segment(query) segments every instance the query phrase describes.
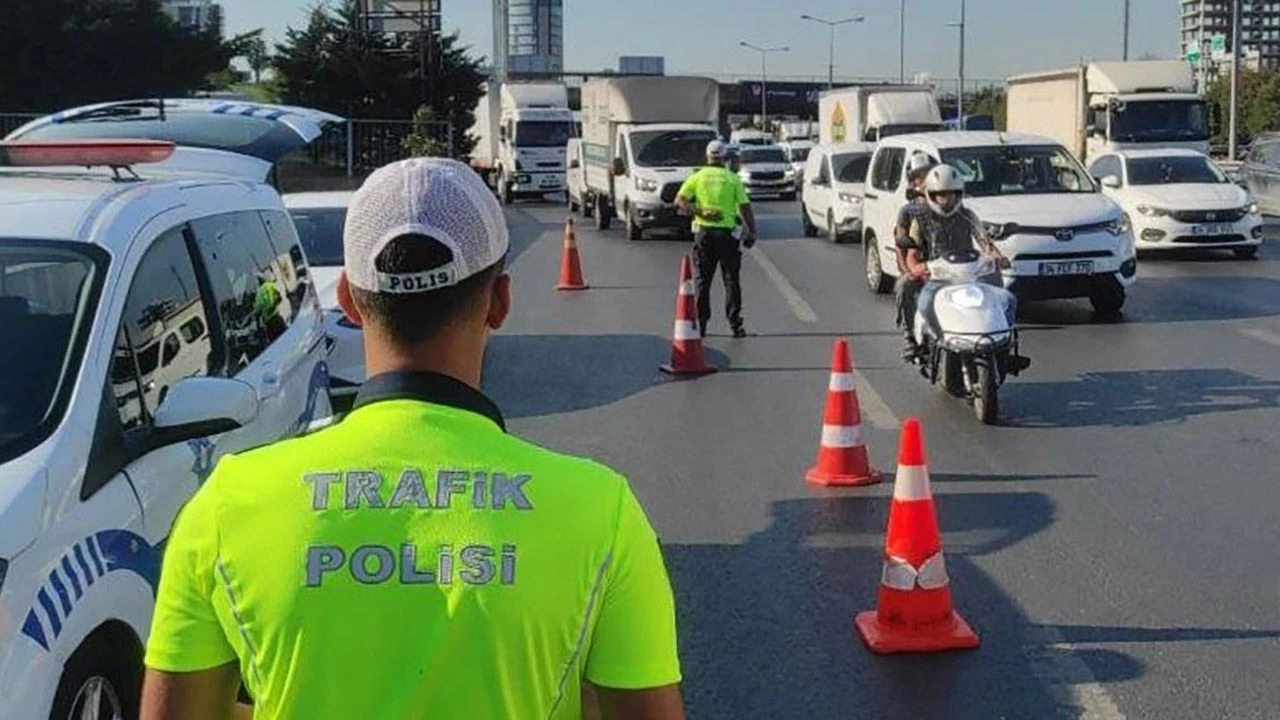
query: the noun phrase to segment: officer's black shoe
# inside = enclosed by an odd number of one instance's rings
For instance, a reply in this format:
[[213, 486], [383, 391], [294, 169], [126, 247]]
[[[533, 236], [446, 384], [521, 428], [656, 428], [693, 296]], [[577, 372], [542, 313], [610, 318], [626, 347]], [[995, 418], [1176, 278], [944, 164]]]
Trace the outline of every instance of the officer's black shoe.
[[743, 326], [739, 326], [732, 329], [732, 333], [734, 338], [743, 338], [747, 336], [747, 334]]
[[922, 352], [920, 347], [913, 336], [904, 336], [904, 344], [902, 352], [903, 361], [909, 364], [916, 364], [922, 362]]

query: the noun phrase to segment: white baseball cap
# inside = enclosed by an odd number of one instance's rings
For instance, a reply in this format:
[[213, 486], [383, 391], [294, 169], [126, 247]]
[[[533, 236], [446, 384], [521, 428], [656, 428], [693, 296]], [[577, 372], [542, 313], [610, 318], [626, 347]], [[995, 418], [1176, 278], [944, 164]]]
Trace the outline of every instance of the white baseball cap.
[[[479, 176], [466, 165], [450, 159], [416, 158], [392, 163], [377, 170], [368, 177], [350, 201], [344, 228], [344, 264], [350, 285], [369, 292], [401, 294], [425, 292], [455, 285], [501, 261], [509, 249], [509, 234], [502, 208]], [[393, 274], [377, 271], [376, 259], [392, 240], [407, 235], [423, 235], [438, 241], [452, 253], [452, 260], [443, 266], [410, 273]]]
[[707, 158], [715, 158], [717, 159], [723, 157], [726, 146], [721, 140], [712, 140], [707, 144], [705, 152]]

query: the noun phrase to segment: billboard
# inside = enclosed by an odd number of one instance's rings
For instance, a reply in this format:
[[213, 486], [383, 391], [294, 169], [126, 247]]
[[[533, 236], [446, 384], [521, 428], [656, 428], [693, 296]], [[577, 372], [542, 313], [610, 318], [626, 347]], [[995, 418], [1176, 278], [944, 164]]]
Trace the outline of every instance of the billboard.
[[619, 73], [629, 75], [665, 75], [665, 58], [660, 56], [621, 56], [619, 60]]
[[441, 25], [441, 0], [359, 0], [360, 10], [365, 17], [370, 31], [385, 33], [419, 33], [425, 28], [428, 32], [439, 33]]

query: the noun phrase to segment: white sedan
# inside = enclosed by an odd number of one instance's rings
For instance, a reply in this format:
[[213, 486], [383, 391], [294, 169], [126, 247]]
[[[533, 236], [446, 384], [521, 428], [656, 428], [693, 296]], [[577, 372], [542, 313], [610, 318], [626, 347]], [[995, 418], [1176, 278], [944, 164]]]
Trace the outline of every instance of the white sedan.
[[1247, 259], [1256, 256], [1263, 237], [1262, 216], [1248, 192], [1230, 181], [1227, 175], [1213, 160], [1195, 151], [1175, 149], [1125, 150], [1102, 156], [1091, 165], [1090, 174], [1101, 182], [1104, 192], [1121, 206], [1131, 219], [1137, 247], [1143, 250], [1171, 249], [1191, 247], [1231, 249], [1239, 259]]
[[285, 195], [283, 199], [297, 229], [311, 269], [312, 280], [324, 312], [326, 332], [334, 344], [329, 357], [331, 392], [336, 410], [349, 410], [348, 403], [365, 379], [362, 329], [345, 317], [337, 302], [337, 284], [343, 268], [343, 230], [352, 192], [306, 192]]

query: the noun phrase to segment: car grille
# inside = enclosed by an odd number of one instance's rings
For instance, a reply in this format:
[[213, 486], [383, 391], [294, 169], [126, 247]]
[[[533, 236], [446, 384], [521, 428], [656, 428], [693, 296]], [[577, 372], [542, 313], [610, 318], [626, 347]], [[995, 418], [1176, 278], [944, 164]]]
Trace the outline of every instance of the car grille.
[[558, 161], [546, 161], [544, 162], [538, 162], [536, 167], [543, 168], [562, 168], [562, 163]]
[[1113, 253], [1109, 251], [1101, 250], [1097, 251], [1068, 252], [1054, 253], [1022, 253], [1015, 255], [1014, 260], [1023, 261], [1042, 261], [1073, 260], [1097, 258], [1106, 258], [1113, 257]]
[[784, 172], [771, 171], [769, 172], [754, 172], [750, 174], [750, 179], [753, 181], [773, 181], [782, 180], [784, 177]]
[[680, 183], [668, 183], [663, 186], [660, 194], [661, 200], [665, 203], [674, 203], [681, 185]]
[[1235, 222], [1244, 217], [1245, 211], [1239, 208], [1222, 210], [1205, 210], [1175, 211], [1170, 214], [1176, 221], [1184, 223]]
[[1071, 231], [1073, 237], [1084, 234], [1088, 234], [1106, 231], [1111, 222], [1103, 222], [1064, 228], [1058, 227], [1025, 226], [1021, 225], [1009, 229], [1006, 234], [1046, 235], [1055, 237], [1059, 231], [1066, 230]]
[[1218, 244], [1243, 243], [1247, 240], [1244, 235], [1234, 234], [1226, 235], [1183, 236], [1175, 237], [1172, 242], [1186, 244]]

